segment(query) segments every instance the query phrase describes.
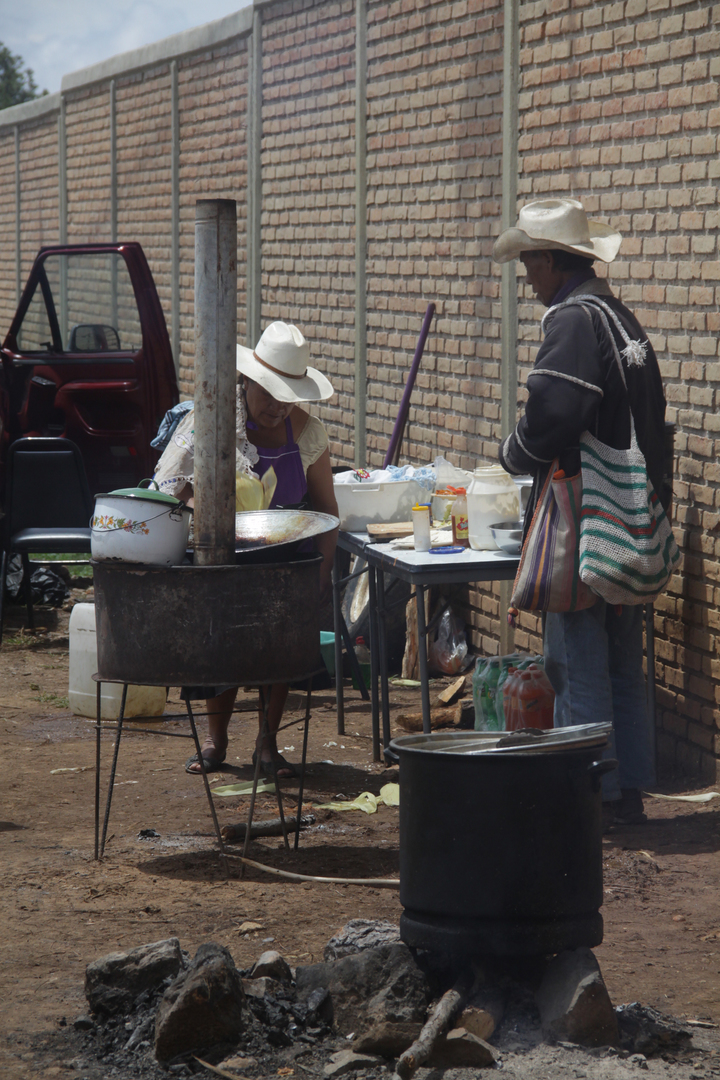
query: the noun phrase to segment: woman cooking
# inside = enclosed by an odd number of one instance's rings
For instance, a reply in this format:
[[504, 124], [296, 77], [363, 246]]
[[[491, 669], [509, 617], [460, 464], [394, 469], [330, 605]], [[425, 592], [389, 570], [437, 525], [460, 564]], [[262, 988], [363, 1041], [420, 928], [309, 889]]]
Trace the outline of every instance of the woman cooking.
[[[320, 421], [303, 410], [298, 403], [326, 400], [334, 393], [331, 383], [320, 371], [308, 366], [309, 345], [296, 326], [277, 321], [267, 326], [254, 350], [237, 345], [238, 394], [237, 403], [237, 472], [255, 473], [261, 479], [271, 466], [278, 477], [270, 508], [308, 506], [315, 511], [337, 516], [327, 435]], [[154, 474], [159, 488], [187, 501], [192, 500], [193, 456], [193, 415], [191, 411], [177, 426]], [[205, 771], [215, 771], [225, 760], [228, 742], [228, 731], [238, 687], [183, 688], [184, 697], [206, 697], [209, 732], [201, 750]], [[261, 688], [260, 728], [254, 755], [261, 754], [261, 769], [279, 777], [295, 776], [296, 770], [277, 750], [276, 737], [288, 692], [287, 683]], [[323, 558], [320, 571], [320, 604], [330, 599], [332, 563], [338, 534], [336, 530], [317, 537], [315, 543]], [[196, 754], [186, 764], [186, 772], [201, 774]], [[268, 736], [261, 746], [263, 704], [266, 710]]]

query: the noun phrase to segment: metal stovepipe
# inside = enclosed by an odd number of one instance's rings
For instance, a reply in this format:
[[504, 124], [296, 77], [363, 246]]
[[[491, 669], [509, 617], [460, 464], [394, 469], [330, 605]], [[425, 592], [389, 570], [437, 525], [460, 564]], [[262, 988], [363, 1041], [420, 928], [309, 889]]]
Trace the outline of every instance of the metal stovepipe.
[[234, 564], [235, 558], [235, 494], [237, 291], [237, 210], [235, 200], [197, 200], [196, 205], [195, 232], [195, 304], [194, 483], [195, 501], [194, 530], [195, 564], [203, 566]]

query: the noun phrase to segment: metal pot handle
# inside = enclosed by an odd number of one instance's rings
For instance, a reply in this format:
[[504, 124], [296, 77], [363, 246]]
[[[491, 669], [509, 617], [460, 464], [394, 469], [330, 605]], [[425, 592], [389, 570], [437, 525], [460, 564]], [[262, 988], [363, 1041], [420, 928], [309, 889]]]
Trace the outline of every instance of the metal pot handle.
[[386, 760], [390, 763], [395, 765], [399, 764], [399, 756], [393, 749], [392, 751], [389, 744], [388, 746], [384, 748], [384, 755]]
[[618, 767], [617, 759], [609, 759], [597, 760], [593, 762], [588, 766], [587, 771], [590, 775], [592, 779], [592, 787], [594, 791], [600, 790], [600, 781], [602, 776]]

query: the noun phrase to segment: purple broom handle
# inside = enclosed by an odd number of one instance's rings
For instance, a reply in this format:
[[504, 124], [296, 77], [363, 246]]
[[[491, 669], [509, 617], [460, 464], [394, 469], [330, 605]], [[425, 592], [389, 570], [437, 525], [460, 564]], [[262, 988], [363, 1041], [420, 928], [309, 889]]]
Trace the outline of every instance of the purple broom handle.
[[432, 320], [435, 313], [435, 303], [430, 303], [427, 308], [413, 359], [400, 405], [399, 410], [383, 465], [383, 469], [393, 463], [393, 459], [399, 451], [403, 436], [409, 410], [410, 400]]

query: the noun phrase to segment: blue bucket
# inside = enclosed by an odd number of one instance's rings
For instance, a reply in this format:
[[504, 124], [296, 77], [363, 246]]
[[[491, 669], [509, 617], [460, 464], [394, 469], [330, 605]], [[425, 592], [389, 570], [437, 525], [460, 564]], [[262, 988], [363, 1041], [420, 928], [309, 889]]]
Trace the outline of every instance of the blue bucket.
[[320, 650], [322, 658], [331, 677], [335, 678], [335, 634], [332, 632], [320, 631]]

